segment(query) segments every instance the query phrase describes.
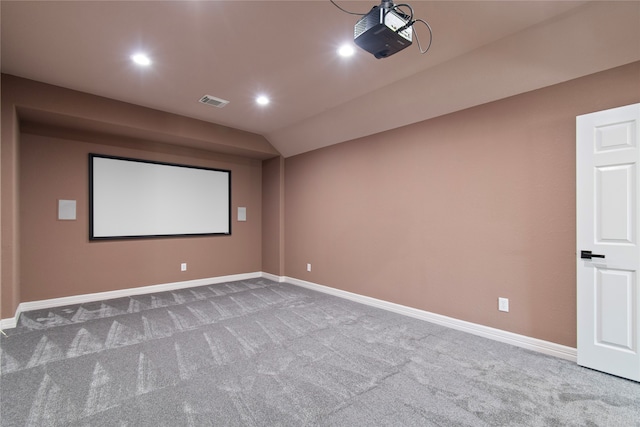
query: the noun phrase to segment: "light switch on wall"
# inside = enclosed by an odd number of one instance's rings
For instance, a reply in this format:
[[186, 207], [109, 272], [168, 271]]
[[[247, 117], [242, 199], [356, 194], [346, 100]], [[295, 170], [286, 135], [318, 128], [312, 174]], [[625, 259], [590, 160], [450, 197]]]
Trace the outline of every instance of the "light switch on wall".
[[60, 199], [58, 202], [58, 220], [76, 220], [76, 200], [64, 200]]

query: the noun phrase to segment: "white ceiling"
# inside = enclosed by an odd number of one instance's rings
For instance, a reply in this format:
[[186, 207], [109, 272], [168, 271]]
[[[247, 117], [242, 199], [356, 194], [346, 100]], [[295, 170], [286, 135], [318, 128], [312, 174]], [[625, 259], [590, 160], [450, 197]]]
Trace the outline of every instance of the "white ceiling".
[[[353, 26], [359, 17], [343, 13], [327, 1], [5, 1], [1, 2], [1, 68], [2, 72], [261, 134], [285, 157], [397, 127], [640, 60], [640, 1], [410, 1], [416, 17], [426, 19], [434, 30], [433, 46], [426, 55], [420, 55], [416, 44], [391, 57], [379, 60], [359, 49], [351, 59], [340, 58], [335, 51], [344, 42], [353, 42]], [[137, 50], [147, 51], [155, 63], [144, 70], [132, 65], [129, 56]], [[337, 1], [343, 8], [364, 13], [380, 1]], [[198, 103], [205, 93], [231, 101], [223, 110]], [[268, 94], [273, 101], [266, 107], [257, 106], [253, 100], [258, 93]], [[425, 27], [415, 26], [423, 45], [429, 39]]]

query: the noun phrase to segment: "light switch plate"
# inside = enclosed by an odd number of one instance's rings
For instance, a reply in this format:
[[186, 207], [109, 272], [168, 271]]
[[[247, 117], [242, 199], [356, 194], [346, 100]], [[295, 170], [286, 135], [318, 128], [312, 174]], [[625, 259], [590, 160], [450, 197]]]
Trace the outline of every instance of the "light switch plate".
[[509, 299], [507, 298], [498, 297], [498, 307], [499, 311], [508, 312], [509, 312]]

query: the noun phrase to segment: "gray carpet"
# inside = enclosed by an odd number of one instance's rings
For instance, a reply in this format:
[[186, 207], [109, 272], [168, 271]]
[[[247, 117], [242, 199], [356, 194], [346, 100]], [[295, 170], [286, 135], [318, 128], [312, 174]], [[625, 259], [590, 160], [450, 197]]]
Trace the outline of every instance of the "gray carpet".
[[17, 328], [6, 331], [9, 336], [0, 338], [0, 426], [499, 426], [640, 426], [640, 384], [583, 368], [569, 362], [287, 284], [279, 284], [262, 278], [189, 289], [23, 313]]

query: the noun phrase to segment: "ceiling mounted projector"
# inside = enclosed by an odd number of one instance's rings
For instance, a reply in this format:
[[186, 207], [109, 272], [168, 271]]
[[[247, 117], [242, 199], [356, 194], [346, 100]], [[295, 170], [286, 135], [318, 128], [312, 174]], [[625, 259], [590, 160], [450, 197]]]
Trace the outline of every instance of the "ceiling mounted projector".
[[[376, 59], [386, 58], [412, 45], [414, 34], [421, 53], [425, 53], [430, 49], [432, 38], [432, 31], [428, 23], [421, 19], [414, 19], [414, 13], [412, 7], [407, 4], [396, 4], [392, 1], [381, 1], [380, 5], [374, 7], [367, 13], [356, 13], [347, 11], [336, 4], [334, 0], [329, 1], [345, 13], [362, 16], [354, 26], [354, 41], [357, 46], [374, 55]], [[425, 24], [429, 32], [429, 43], [426, 49], [422, 50], [419, 39], [414, 32], [413, 26], [417, 21]]]
[[381, 6], [374, 6], [371, 11], [357, 22], [354, 29], [354, 41], [359, 47], [372, 54], [378, 59], [390, 56], [404, 49], [412, 44], [412, 38], [413, 30], [408, 19], [391, 9], [387, 9]]

